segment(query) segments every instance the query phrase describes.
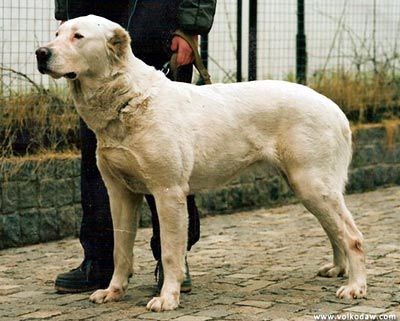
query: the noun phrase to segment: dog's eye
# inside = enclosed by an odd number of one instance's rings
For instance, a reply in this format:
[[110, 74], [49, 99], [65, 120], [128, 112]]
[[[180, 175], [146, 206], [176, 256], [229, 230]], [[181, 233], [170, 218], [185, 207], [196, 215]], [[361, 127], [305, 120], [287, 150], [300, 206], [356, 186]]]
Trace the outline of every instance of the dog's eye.
[[57, 31], [55, 34], [55, 37], [58, 37], [59, 33]]
[[75, 39], [81, 39], [85, 37], [83, 35], [79, 33], [75, 33], [74, 36]]

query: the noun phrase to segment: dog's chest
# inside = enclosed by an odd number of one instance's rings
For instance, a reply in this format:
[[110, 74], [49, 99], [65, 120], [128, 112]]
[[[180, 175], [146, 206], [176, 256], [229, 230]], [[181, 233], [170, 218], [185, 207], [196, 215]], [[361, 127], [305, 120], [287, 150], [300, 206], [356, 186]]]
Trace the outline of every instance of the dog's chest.
[[117, 180], [126, 186], [130, 190], [137, 193], [148, 193], [148, 190], [143, 182], [145, 176], [143, 171], [141, 170], [140, 161], [132, 151], [123, 148], [122, 146], [116, 147], [100, 145], [97, 150], [97, 155], [99, 166], [103, 175], [107, 175], [110, 179]]

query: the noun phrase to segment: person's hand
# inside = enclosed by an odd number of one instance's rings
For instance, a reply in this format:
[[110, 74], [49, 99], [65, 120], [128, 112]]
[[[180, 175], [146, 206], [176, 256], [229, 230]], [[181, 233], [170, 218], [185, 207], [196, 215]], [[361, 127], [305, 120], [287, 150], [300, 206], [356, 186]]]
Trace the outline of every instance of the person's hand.
[[[191, 63], [194, 61], [194, 57], [193, 52], [189, 44], [182, 38], [178, 36], [174, 36], [172, 40], [171, 47], [172, 52], [177, 52], [177, 64], [180, 65], [186, 65]], [[198, 35], [194, 35], [193, 39], [197, 44], [198, 40]]]

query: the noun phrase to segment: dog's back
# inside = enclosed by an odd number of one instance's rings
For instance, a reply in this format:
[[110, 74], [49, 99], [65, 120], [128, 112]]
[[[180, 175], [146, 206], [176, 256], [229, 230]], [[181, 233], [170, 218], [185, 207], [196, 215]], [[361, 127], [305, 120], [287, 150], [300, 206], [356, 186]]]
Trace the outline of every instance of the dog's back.
[[161, 119], [169, 117], [168, 132], [174, 131], [182, 144], [188, 148], [185, 154], [193, 156], [187, 161], [192, 163], [191, 180], [190, 185], [193, 190], [218, 186], [229, 180], [245, 168], [257, 162], [265, 161], [285, 172], [286, 168], [308, 163], [321, 163], [321, 171], [339, 170], [343, 187], [347, 177], [347, 170], [351, 157], [351, 133], [347, 119], [336, 104], [308, 87], [283, 81], [257, 81], [237, 84], [220, 84], [198, 87], [181, 83], [175, 88], [164, 88], [176, 101], [162, 104], [155, 100], [155, 117]]

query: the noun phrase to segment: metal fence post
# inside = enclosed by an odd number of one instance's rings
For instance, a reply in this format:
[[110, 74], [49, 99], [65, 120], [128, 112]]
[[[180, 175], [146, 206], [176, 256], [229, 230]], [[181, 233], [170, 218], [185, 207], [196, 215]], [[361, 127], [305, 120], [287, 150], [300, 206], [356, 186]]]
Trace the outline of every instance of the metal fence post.
[[306, 84], [307, 80], [307, 55], [306, 46], [305, 23], [305, 19], [304, 0], [297, 0], [297, 24], [296, 47], [296, 81], [299, 83]]
[[241, 82], [242, 80], [242, 0], [237, 0], [237, 47], [236, 58], [237, 62], [236, 69], [236, 78], [237, 82]]
[[256, 80], [257, 76], [257, 0], [249, 0], [249, 54], [248, 69], [248, 81]]

